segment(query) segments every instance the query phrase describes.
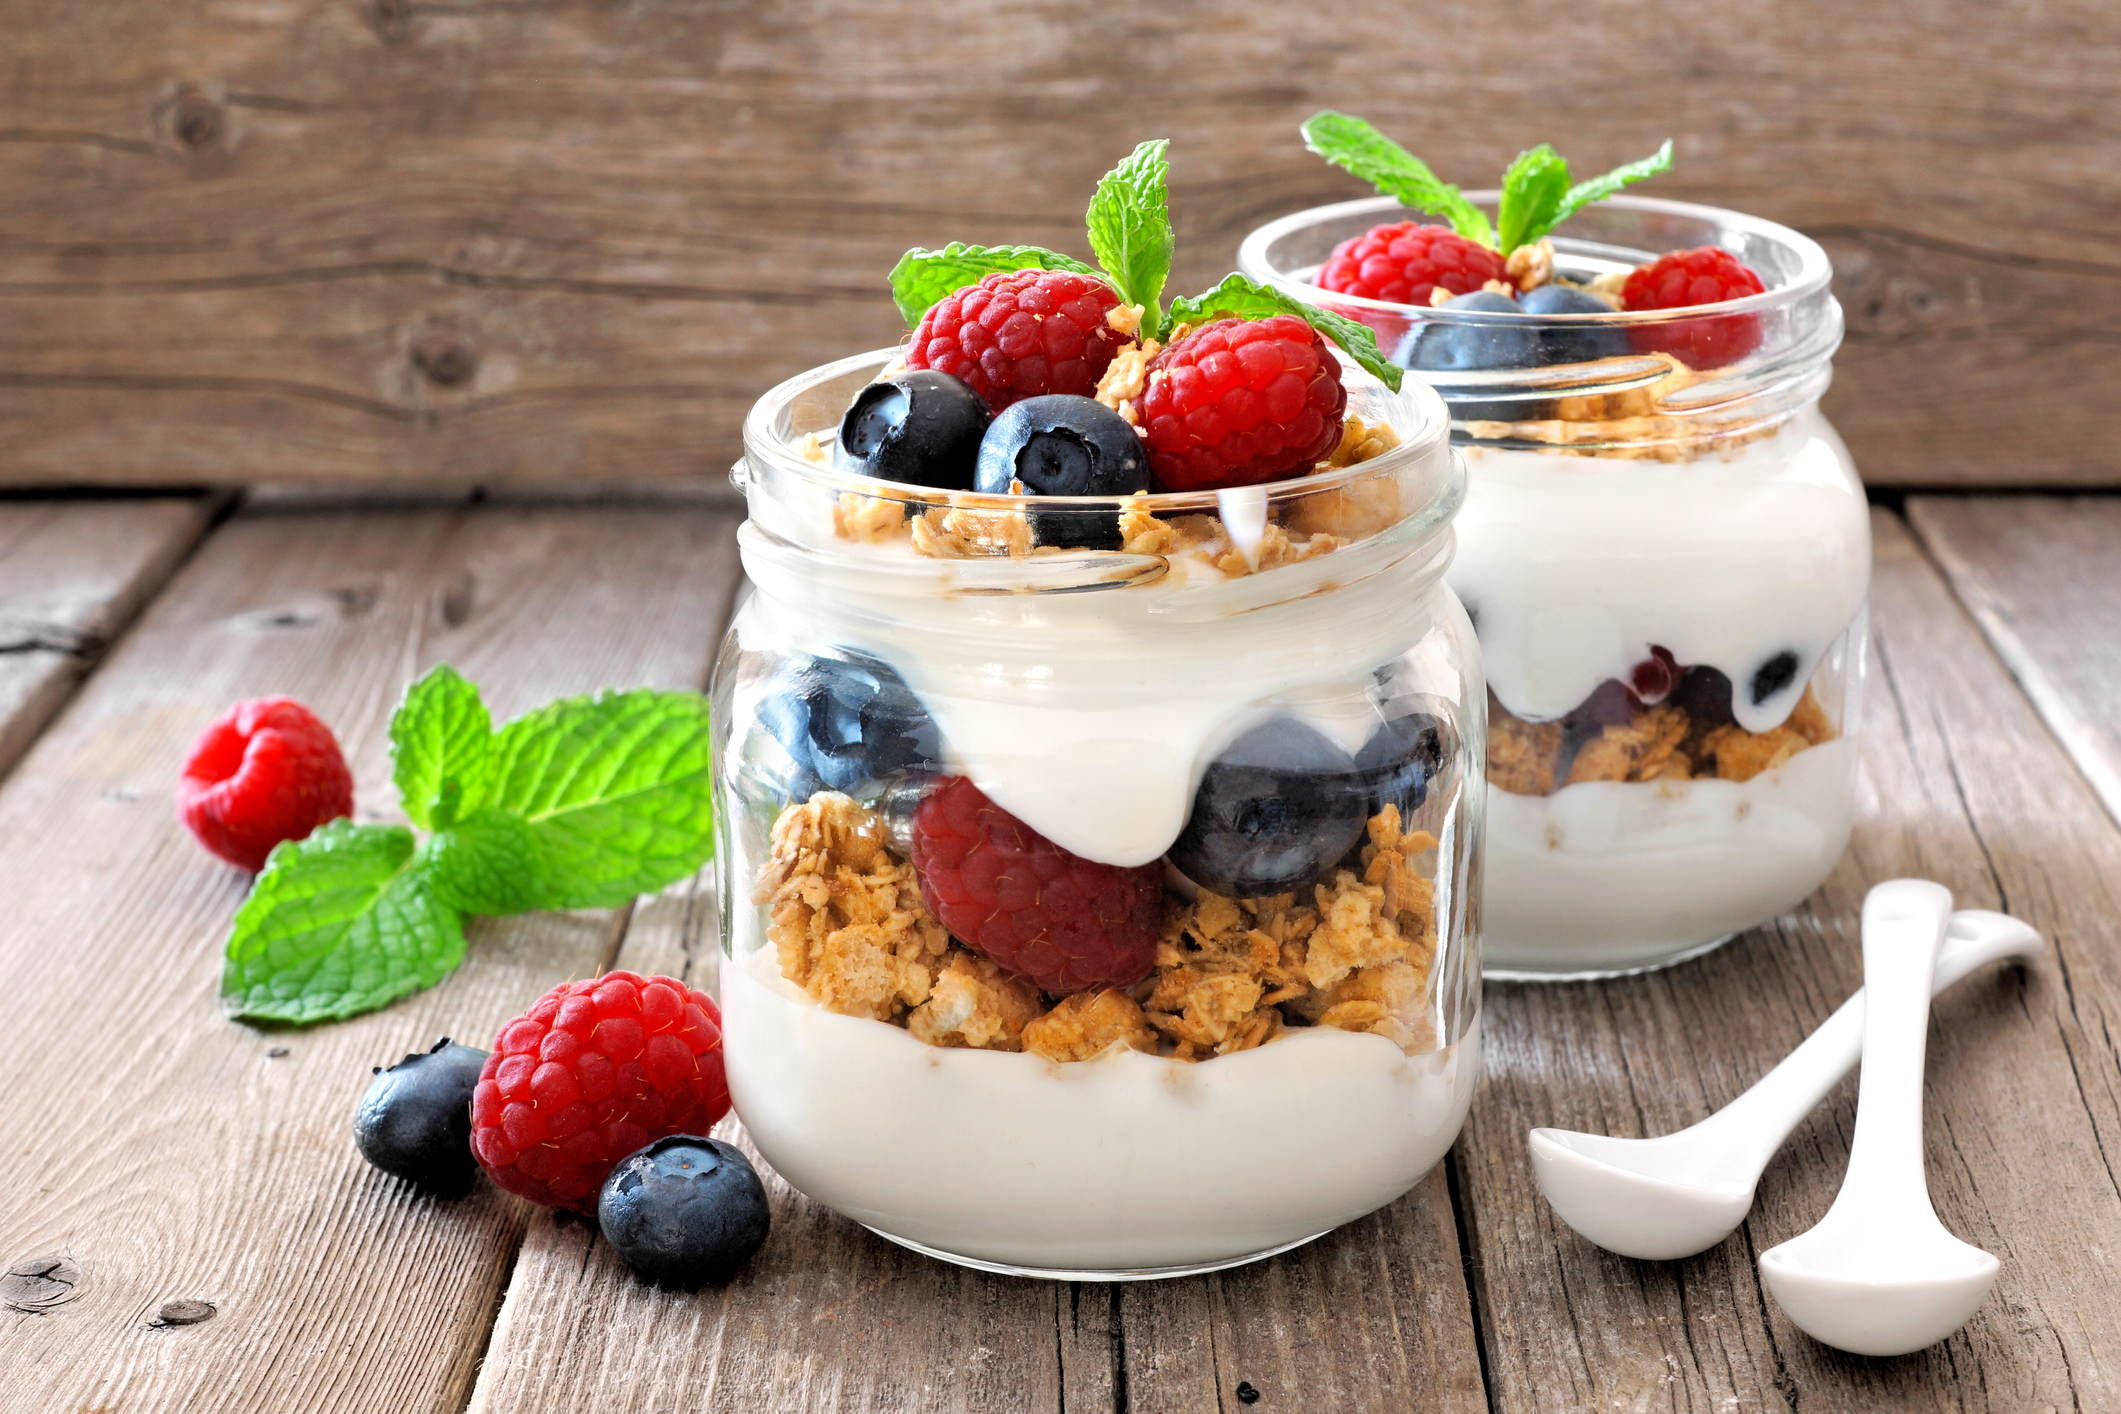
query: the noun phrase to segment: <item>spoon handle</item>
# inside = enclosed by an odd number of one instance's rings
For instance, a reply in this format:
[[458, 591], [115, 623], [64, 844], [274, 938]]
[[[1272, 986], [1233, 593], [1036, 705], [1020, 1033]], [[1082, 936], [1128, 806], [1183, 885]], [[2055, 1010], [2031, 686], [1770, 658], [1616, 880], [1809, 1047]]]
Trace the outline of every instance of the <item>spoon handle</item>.
[[1921, 1144], [1923, 1083], [1929, 1010], [1938, 951], [1949, 922], [1951, 896], [1941, 885], [1921, 880], [1895, 880], [1876, 886], [1865, 899], [1862, 917], [1866, 1004], [1856, 1124], [1849, 1164], [1836, 1204], [1863, 1201], [1870, 1192], [1899, 1195], [1905, 1201], [1918, 1194], [1928, 1203]]
[[[1862, 1052], [1866, 993], [1860, 988], [1801, 1044], [1736, 1100], [1684, 1133], [1702, 1139], [1713, 1132], [1717, 1143], [1734, 1153], [1753, 1153], [1753, 1172], [1763, 1169], [1795, 1129], [1857, 1064]], [[1964, 910], [1953, 913], [1934, 973], [1933, 994], [1939, 994], [1986, 965], [2009, 959], [2027, 960], [2038, 956], [2044, 944], [2038, 931], [2022, 921], [1988, 910]]]

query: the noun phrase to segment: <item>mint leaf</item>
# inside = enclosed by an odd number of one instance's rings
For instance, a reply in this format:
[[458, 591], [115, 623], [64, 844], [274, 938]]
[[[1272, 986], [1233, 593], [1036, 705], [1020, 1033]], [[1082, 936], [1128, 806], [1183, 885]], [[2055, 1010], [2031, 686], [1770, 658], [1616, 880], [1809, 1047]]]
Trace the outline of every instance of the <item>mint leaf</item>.
[[712, 854], [712, 765], [707, 702], [696, 693], [638, 690], [561, 700], [511, 721], [499, 730], [494, 743], [492, 807], [521, 817], [536, 848], [538, 868], [528, 908], [613, 907], [694, 872]]
[[356, 825], [343, 819], [326, 824], [304, 840], [277, 845], [238, 915], [227, 947], [222, 990], [225, 1008], [235, 1017], [303, 1024], [358, 1015], [439, 981], [461, 961], [465, 943], [460, 915], [431, 892], [425, 870], [407, 867], [414, 854], [413, 835], [401, 826]]
[[1304, 303], [1277, 290], [1256, 283], [1239, 274], [1232, 274], [1216, 287], [1197, 297], [1182, 297], [1172, 302], [1169, 318], [1173, 328], [1182, 323], [1195, 325], [1219, 317], [1255, 319], [1284, 314], [1298, 315], [1339, 346], [1362, 367], [1397, 392], [1401, 385], [1403, 370], [1389, 362], [1381, 352], [1369, 327], [1334, 313]]
[[1163, 327], [1160, 296], [1174, 256], [1174, 238], [1168, 215], [1168, 140], [1155, 140], [1139, 144], [1132, 153], [1101, 180], [1086, 214], [1090, 248], [1125, 303], [1142, 306], [1144, 334], [1153, 335]]
[[1062, 270], [1100, 277], [1099, 270], [1071, 257], [1035, 246], [979, 247], [953, 242], [939, 252], [918, 248], [907, 251], [889, 275], [893, 297], [909, 328], [915, 327], [928, 309], [947, 295], [994, 272], [1024, 269]]
[[1300, 129], [1309, 149], [1410, 208], [1446, 217], [1457, 234], [1491, 247], [1496, 239], [1486, 216], [1463, 197], [1458, 187], [1442, 183], [1427, 165], [1362, 119], [1328, 110], [1312, 116]]
[[394, 779], [407, 817], [422, 827], [442, 828], [460, 815], [477, 808], [484, 790], [492, 732], [490, 717], [477, 688], [446, 664], [437, 666], [411, 686], [390, 723]]
[[1670, 170], [1672, 166], [1672, 143], [1668, 138], [1656, 153], [1647, 158], [1621, 166], [1603, 175], [1575, 185], [1567, 192], [1549, 225], [1530, 235], [1527, 239], [1536, 239], [1563, 222], [1583, 207], [1612, 195], [1626, 186]]
[[1536, 240], [1558, 222], [1558, 212], [1571, 183], [1567, 162], [1549, 145], [1543, 143], [1518, 155], [1504, 176], [1497, 221], [1500, 252], [1506, 256], [1521, 245]]
[[536, 842], [526, 821], [502, 811], [488, 808], [475, 811], [420, 845], [418, 865], [428, 871], [434, 895], [463, 914], [508, 915], [536, 908], [540, 864]]

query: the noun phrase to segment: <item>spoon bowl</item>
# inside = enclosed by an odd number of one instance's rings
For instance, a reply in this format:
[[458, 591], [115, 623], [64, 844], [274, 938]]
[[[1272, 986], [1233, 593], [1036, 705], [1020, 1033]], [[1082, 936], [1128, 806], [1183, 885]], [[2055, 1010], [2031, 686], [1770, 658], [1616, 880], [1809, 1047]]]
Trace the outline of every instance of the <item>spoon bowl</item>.
[[1968, 1321], [1984, 1302], [2001, 1268], [1997, 1258], [1952, 1236], [1923, 1204], [1921, 1215], [1928, 1223], [1892, 1235], [1889, 1241], [1876, 1229], [1860, 1237], [1844, 1229], [1851, 1225], [1826, 1223], [1761, 1255], [1759, 1268], [1764, 1284], [1797, 1327], [1837, 1348], [1871, 1357], [1905, 1354], [1944, 1340]]

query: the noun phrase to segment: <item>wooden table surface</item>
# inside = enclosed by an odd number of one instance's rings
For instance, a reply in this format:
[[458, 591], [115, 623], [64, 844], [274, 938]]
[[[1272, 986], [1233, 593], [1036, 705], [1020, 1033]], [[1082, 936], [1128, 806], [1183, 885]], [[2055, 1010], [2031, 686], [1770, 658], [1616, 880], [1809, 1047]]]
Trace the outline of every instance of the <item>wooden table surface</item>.
[[[1114, 1287], [1000, 1279], [914, 1257], [774, 1183], [775, 1229], [763, 1252], [726, 1290], [673, 1296], [635, 1282], [582, 1221], [536, 1210], [487, 1186], [457, 1203], [421, 1197], [358, 1159], [348, 1124], [371, 1067], [450, 1034], [480, 1043], [553, 982], [614, 966], [711, 977], [713, 900], [703, 877], [625, 910], [477, 923], [464, 967], [434, 990], [350, 1023], [270, 1033], [225, 1021], [215, 1003], [221, 945], [246, 881], [193, 846], [169, 808], [176, 768], [194, 735], [233, 698], [288, 691], [310, 701], [342, 734], [365, 808], [389, 800], [385, 722], [405, 682], [444, 659], [483, 685], [498, 715], [599, 685], [702, 686], [739, 585], [733, 505], [705, 498], [630, 503], [441, 499], [387, 506], [193, 498], [0, 501], [0, 1034], [13, 1036], [0, 1095], [0, 1410], [54, 1414], [767, 1410], [1796, 1410], [2121, 1409], [2121, 785], [2121, 735], [2107, 706], [2121, 686], [2121, 498], [1923, 495], [1877, 513], [1872, 663], [1855, 842], [1829, 883], [1799, 910], [1703, 959], [1646, 977], [1596, 984], [1488, 989], [1487, 1076], [1447, 1164], [1395, 1205], [1281, 1258], [1208, 1277]], [[1971, 1325], [1938, 1348], [1892, 1361], [1839, 1356], [1796, 1332], [1758, 1288], [1755, 1255], [1815, 1222], [1838, 1185], [1853, 1123], [1852, 1087], [1837, 1090], [1768, 1170], [1746, 1227], [1700, 1257], [1659, 1265], [1605, 1255], [1559, 1224], [1533, 1189], [1524, 1132], [1539, 1124], [1648, 1135], [1687, 1125], [1743, 1090], [1858, 985], [1857, 905], [1872, 881], [1913, 872], [2039, 926], [2053, 950], [2031, 969], [1975, 976], [1935, 1008], [1925, 1121], [1931, 1188], [1945, 1224], [2003, 1259], [1999, 1286]], [[167, 1326], [156, 1313], [179, 1299], [212, 1303], [210, 1320]]]

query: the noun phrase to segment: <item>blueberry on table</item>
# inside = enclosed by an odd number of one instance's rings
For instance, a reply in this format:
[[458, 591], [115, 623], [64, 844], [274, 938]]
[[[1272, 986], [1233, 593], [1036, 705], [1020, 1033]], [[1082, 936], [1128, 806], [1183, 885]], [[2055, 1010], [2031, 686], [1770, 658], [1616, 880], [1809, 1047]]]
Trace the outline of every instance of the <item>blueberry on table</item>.
[[[1089, 397], [1055, 394], [1029, 398], [1009, 406], [989, 427], [979, 449], [976, 490], [989, 494], [1009, 494], [1013, 481], [1033, 496], [1126, 496], [1148, 490], [1150, 479], [1148, 457], [1140, 436], [1116, 411]], [[1122, 543], [1116, 510], [1032, 511], [1030, 518], [1034, 543], [1051, 546], [1118, 550]]]
[[[1538, 330], [1539, 361], [1544, 364], [1569, 364], [1628, 354], [1631, 347], [1626, 329], [1610, 326], [1548, 327]], [[1523, 294], [1518, 305], [1525, 313], [1539, 315], [1612, 315], [1613, 307], [1578, 287], [1550, 282]]]
[[661, 1286], [684, 1290], [724, 1282], [760, 1248], [769, 1233], [770, 1213], [764, 1186], [743, 1153], [728, 1143], [707, 1138], [677, 1135], [656, 1141], [621, 1161], [604, 1180], [596, 1210], [600, 1231], [616, 1253], [642, 1278]]
[[427, 1053], [410, 1055], [387, 1070], [378, 1069], [357, 1110], [353, 1128], [358, 1151], [372, 1166], [443, 1196], [461, 1196], [469, 1191], [479, 1167], [470, 1146], [472, 1098], [487, 1052], [455, 1043], [445, 1036]]
[[806, 800], [821, 789], [859, 795], [870, 784], [939, 770], [940, 740], [933, 719], [903, 679], [885, 663], [866, 655], [850, 653], [844, 658], [797, 657], [785, 663], [769, 682], [758, 710], [761, 722], [786, 754], [787, 762], [767, 772], [776, 788], [789, 800]]
[[832, 461], [838, 469], [884, 480], [950, 490], [970, 490], [980, 445], [991, 419], [987, 406], [966, 383], [946, 373], [913, 369], [863, 387], [842, 417]]
[[1286, 892], [1312, 882], [1334, 866], [1363, 837], [1372, 787], [1354, 758], [1316, 729], [1288, 717], [1268, 720], [1243, 734], [1208, 767], [1196, 794], [1188, 822], [1167, 854], [1172, 864], [1200, 886], [1233, 898], [1256, 898]]
[[1426, 712], [1415, 712], [1381, 723], [1357, 754], [1354, 762], [1366, 788], [1366, 815], [1376, 815], [1387, 805], [1397, 806], [1403, 827], [1409, 827], [1415, 812], [1422, 804], [1447, 755], [1445, 728], [1438, 718]]

